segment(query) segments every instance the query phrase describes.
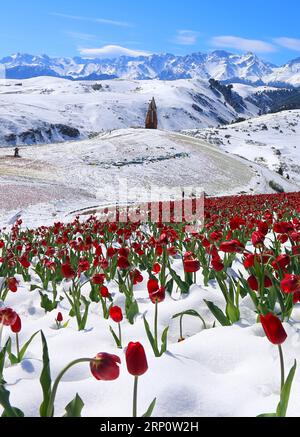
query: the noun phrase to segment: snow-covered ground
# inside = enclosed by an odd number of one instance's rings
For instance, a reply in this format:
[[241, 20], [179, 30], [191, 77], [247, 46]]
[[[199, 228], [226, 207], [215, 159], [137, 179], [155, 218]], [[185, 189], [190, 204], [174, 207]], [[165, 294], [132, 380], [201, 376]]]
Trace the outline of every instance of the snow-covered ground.
[[268, 168], [273, 171], [278, 171], [282, 170], [285, 177], [289, 177], [292, 182], [300, 184], [300, 110], [294, 110], [292, 111], [286, 111], [274, 114], [269, 114], [243, 122], [217, 128], [192, 131], [185, 131], [185, 133], [192, 136], [206, 141], [217, 146], [226, 151], [243, 157], [253, 162], [258, 163]]
[[162, 81], [155, 80], [147, 81], [114, 80], [94, 82], [90, 81], [76, 82], [68, 80], [48, 77], [40, 77], [26, 80], [0, 80], [0, 146], [29, 144], [51, 143], [71, 139], [86, 138], [91, 134], [107, 130], [134, 127], [143, 127], [149, 101], [154, 96], [157, 102], [160, 128], [170, 130], [176, 130], [214, 126], [237, 119], [240, 115], [246, 118], [258, 115], [259, 108], [250, 103], [245, 102], [246, 110], [239, 114], [231, 105], [226, 105], [222, 95], [217, 96], [209, 87], [208, 81], [194, 80]]
[[[157, 405], [153, 413], [154, 417], [191, 416], [225, 417], [252, 416], [275, 411], [279, 401], [280, 383], [280, 366], [277, 348], [269, 343], [260, 324], [256, 324], [256, 315], [250, 299], [246, 298], [241, 305], [242, 322], [234, 326], [212, 328], [214, 320], [202, 299], [208, 299], [224, 309], [222, 294], [213, 281], [205, 288], [200, 274], [189, 295], [182, 299], [174, 295], [159, 305], [159, 331], [170, 325], [168, 351], [162, 358], [155, 358], [145, 333], [142, 315], [146, 315], [151, 327], [154, 314], [154, 306], [149, 300], [145, 282], [135, 289], [140, 312], [134, 327], [127, 322], [122, 322], [123, 342], [125, 347], [129, 341], [140, 341], [145, 346], [150, 370], [139, 380], [139, 416], [144, 413], [153, 399], [157, 396]], [[114, 417], [131, 415], [133, 379], [127, 372], [124, 352], [117, 349], [109, 330], [109, 325], [115, 327], [113, 321], [103, 321], [101, 304], [91, 304], [86, 331], [77, 332], [76, 323], [72, 319], [67, 329], [55, 330], [54, 313], [46, 315], [40, 307], [39, 292], [28, 292], [28, 286], [22, 285], [16, 294], [10, 294], [6, 303], [20, 314], [24, 325], [20, 338], [22, 345], [36, 331], [43, 329], [48, 341], [53, 380], [70, 361], [80, 358], [94, 357], [98, 352], [107, 352], [119, 355], [122, 361], [120, 378], [114, 382], [98, 382], [91, 376], [88, 364], [78, 365], [65, 375], [59, 389], [55, 406], [57, 416], [62, 416], [66, 405], [79, 393], [85, 404], [83, 416]], [[11, 404], [23, 410], [26, 416], [37, 416], [42, 397], [39, 379], [42, 367], [42, 349], [39, 335], [32, 344], [22, 364], [11, 367], [7, 364], [4, 374], [8, 389], [11, 393]], [[291, 323], [285, 325], [289, 340], [283, 345], [287, 369], [292, 366], [294, 359], [300, 360], [300, 307], [295, 307]], [[190, 309], [197, 310], [206, 321], [208, 329], [204, 331], [200, 319], [185, 316], [183, 327], [186, 340], [179, 344], [179, 320], [172, 320], [173, 314]], [[300, 375], [298, 371], [292, 390], [288, 415], [298, 416], [300, 407]], [[124, 308], [124, 297], [111, 284], [108, 289], [113, 292], [115, 304]], [[68, 307], [64, 301], [59, 305], [64, 317], [68, 321]], [[173, 267], [180, 273], [180, 266], [176, 261]], [[241, 264], [235, 264], [235, 268], [241, 269]], [[4, 338], [9, 334], [5, 331]]]
[[[12, 159], [13, 150], [0, 148], [0, 184], [1, 188], [0, 199], [0, 224], [4, 225], [20, 211], [27, 226], [35, 226], [36, 222], [46, 225], [54, 220], [62, 220], [70, 213], [81, 209], [114, 203], [119, 200], [119, 190], [129, 192], [124, 201], [137, 201], [136, 193], [143, 195], [143, 190], [148, 192], [153, 184], [158, 189], [188, 187], [203, 188], [207, 195], [218, 195], [248, 193], [264, 193], [273, 192], [268, 183], [273, 180], [278, 183], [287, 191], [295, 191], [295, 186], [269, 170], [223, 152], [201, 140], [170, 132], [139, 129], [124, 129], [102, 134], [94, 139], [52, 145], [25, 147], [21, 149], [21, 159]], [[124, 185], [124, 180], [128, 181], [128, 191]]]

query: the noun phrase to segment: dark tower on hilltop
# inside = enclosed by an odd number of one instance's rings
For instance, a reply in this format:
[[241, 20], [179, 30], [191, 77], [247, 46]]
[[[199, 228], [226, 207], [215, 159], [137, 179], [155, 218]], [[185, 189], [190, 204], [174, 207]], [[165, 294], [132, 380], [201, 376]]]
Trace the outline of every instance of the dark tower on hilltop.
[[147, 113], [145, 125], [146, 129], [157, 129], [158, 127], [158, 121], [157, 108], [156, 103], [154, 97], [153, 98], [149, 104], [148, 112]]

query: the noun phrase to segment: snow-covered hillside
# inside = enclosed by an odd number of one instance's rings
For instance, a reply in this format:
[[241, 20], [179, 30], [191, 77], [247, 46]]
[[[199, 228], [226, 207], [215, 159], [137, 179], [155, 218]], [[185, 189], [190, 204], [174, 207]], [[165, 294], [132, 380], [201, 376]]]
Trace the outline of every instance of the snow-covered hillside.
[[191, 131], [185, 131], [184, 133], [206, 141], [217, 146], [228, 152], [244, 157], [251, 161], [258, 163], [274, 171], [282, 173], [286, 177], [300, 185], [300, 110], [286, 111], [279, 113], [266, 115], [243, 122], [230, 125], [214, 129], [210, 129]]
[[0, 149], [0, 184], [1, 188], [0, 205], [1, 215], [0, 226], [6, 224], [9, 219], [21, 210], [26, 225], [34, 226], [38, 223], [47, 224], [54, 220], [63, 219], [69, 212], [114, 203], [118, 199], [120, 187], [123, 194], [125, 188], [120, 181], [126, 180], [128, 184], [128, 201], [136, 201], [136, 194], [149, 189], [152, 184], [160, 190], [164, 187], [169, 188], [188, 187], [203, 188], [208, 195], [216, 195], [246, 193], [261, 193], [274, 192], [268, 182], [273, 181], [280, 185], [287, 191], [294, 191], [296, 187], [276, 174], [264, 168], [225, 153], [201, 140], [170, 132], [156, 131], [149, 131], [142, 129], [124, 129], [101, 135], [93, 139], [54, 145], [28, 147], [21, 150], [21, 159], [14, 159], [8, 149]]
[[258, 114], [259, 108], [252, 103], [241, 100], [237, 105], [226, 99], [222, 93], [210, 87], [209, 82], [197, 80], [159, 81], [135, 81], [115, 80], [94, 82], [90, 81], [76, 82], [70, 80], [47, 77], [40, 77], [21, 81], [9, 80], [0, 80], [0, 146], [10, 146], [26, 144], [49, 143], [74, 139], [86, 138], [91, 134], [106, 130], [144, 126], [145, 118], [149, 100], [154, 96], [157, 102], [159, 117], [159, 127], [162, 129], [180, 131], [178, 130], [215, 126], [233, 121], [239, 117], [248, 118]]

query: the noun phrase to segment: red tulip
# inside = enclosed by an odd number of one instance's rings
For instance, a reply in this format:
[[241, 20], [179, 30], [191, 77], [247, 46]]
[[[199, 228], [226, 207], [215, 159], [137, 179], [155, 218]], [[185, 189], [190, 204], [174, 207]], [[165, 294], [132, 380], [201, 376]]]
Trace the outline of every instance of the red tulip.
[[2, 324], [5, 326], [13, 326], [17, 319], [17, 313], [13, 310], [10, 308], [9, 308], [3, 307], [5, 308], [0, 308], [0, 325]]
[[90, 265], [88, 260], [81, 260], [79, 263], [78, 268], [78, 272], [81, 273], [86, 272], [90, 269]]
[[281, 255], [277, 257], [275, 261], [272, 262], [272, 265], [275, 270], [279, 270], [280, 268], [283, 270], [288, 266], [291, 260], [290, 256], [288, 255]]
[[112, 381], [118, 379], [120, 373], [120, 369], [118, 364], [121, 364], [121, 360], [118, 356], [105, 353], [99, 353], [91, 363], [90, 367], [92, 374], [97, 380], [102, 381]]
[[161, 267], [159, 263], [155, 263], [153, 266], [152, 271], [155, 275], [156, 274], [160, 273], [161, 269]]
[[118, 259], [118, 264], [117, 264], [120, 269], [122, 270], [126, 270], [130, 268], [130, 264], [127, 257], [121, 256]]
[[259, 231], [252, 233], [252, 242], [253, 246], [262, 246], [264, 243], [265, 239], [265, 235]]
[[247, 281], [249, 286], [251, 290], [256, 291], [260, 290], [259, 289], [259, 287], [258, 280], [253, 275], [249, 277]]
[[16, 320], [14, 324], [10, 326], [12, 332], [17, 334], [20, 333], [21, 329], [22, 329], [22, 325], [20, 317], [19, 318], [18, 314]]
[[222, 261], [220, 260], [222, 259], [214, 258], [213, 258], [211, 263], [213, 268], [216, 272], [220, 272], [223, 271], [225, 266], [224, 265]]
[[9, 290], [14, 293], [17, 292], [19, 282], [18, 281], [18, 280], [13, 277], [12, 278], [8, 278], [7, 281], [7, 285]]
[[195, 259], [188, 259], [184, 261], [184, 271], [187, 273], [195, 273], [199, 271], [201, 266], [199, 261]]
[[136, 285], [143, 282], [144, 279], [139, 270], [136, 269], [136, 270], [130, 272], [130, 276], [132, 281], [134, 285]]
[[296, 304], [300, 302], [300, 291], [296, 292], [293, 294], [293, 303]]
[[103, 285], [103, 284], [105, 281], [105, 275], [103, 274], [98, 274], [94, 275], [92, 279], [92, 283], [95, 285]]
[[109, 311], [109, 314], [111, 318], [114, 322], [118, 323], [122, 322], [123, 318], [122, 309], [120, 307], [116, 306], [115, 307], [111, 307]]
[[265, 316], [260, 315], [260, 319], [266, 335], [271, 343], [275, 345], [280, 345], [284, 343], [287, 338], [287, 335], [281, 322], [278, 317], [274, 316], [274, 315], [270, 313]]
[[244, 266], [245, 268], [249, 268], [254, 267], [255, 262], [255, 258], [256, 258], [254, 254], [250, 254], [246, 256], [244, 260]]
[[63, 316], [61, 312], [59, 312], [57, 316], [57, 322], [62, 323], [63, 321]]
[[28, 269], [30, 266], [30, 261], [29, 263], [28, 259], [26, 255], [23, 255], [19, 260], [19, 261], [23, 268]]
[[144, 347], [139, 343], [134, 343], [130, 342], [128, 346], [126, 352], [126, 358], [127, 368], [129, 373], [134, 376], [141, 376], [147, 372], [148, 368], [147, 358], [145, 352]]
[[164, 287], [162, 287], [158, 289], [158, 290], [151, 293], [149, 293], [149, 295], [151, 302], [155, 304], [156, 303], [160, 303], [164, 301], [165, 300], [166, 292]]
[[108, 288], [106, 286], [102, 286], [100, 292], [101, 292], [101, 296], [104, 298], [109, 298], [110, 296], [110, 294]]
[[281, 282], [281, 290], [285, 293], [293, 293], [300, 292], [300, 277], [293, 274], [287, 274]]
[[267, 235], [269, 231], [269, 227], [267, 222], [259, 222], [258, 227], [259, 232], [263, 233], [262, 234], [266, 236]]
[[245, 246], [238, 240], [231, 240], [233, 241], [228, 241], [221, 243], [220, 247], [220, 251], [224, 252], [225, 253], [238, 253], [242, 252], [245, 248]]
[[66, 279], [74, 279], [76, 275], [74, 270], [72, 268], [70, 264], [66, 263], [67, 264], [63, 264], [61, 268], [62, 274]]
[[159, 283], [157, 279], [150, 279], [147, 286], [149, 295], [150, 295], [158, 291], [159, 289]]

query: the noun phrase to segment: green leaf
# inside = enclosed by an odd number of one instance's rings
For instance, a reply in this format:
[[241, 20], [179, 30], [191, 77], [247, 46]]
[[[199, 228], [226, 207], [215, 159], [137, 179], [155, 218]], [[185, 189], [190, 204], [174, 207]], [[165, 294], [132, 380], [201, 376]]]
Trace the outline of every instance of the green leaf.
[[269, 413], [265, 414], [262, 414], [256, 417], [259, 418], [272, 418], [277, 417], [277, 414], [275, 413]]
[[172, 279], [170, 279], [166, 285], [166, 292], [170, 295], [172, 295], [174, 284], [174, 280]]
[[154, 409], [155, 408], [157, 399], [155, 398], [144, 415], [141, 417], [146, 418], [150, 418], [152, 416]]
[[172, 317], [172, 319], [175, 319], [187, 315], [185, 316], [190, 316], [199, 318], [202, 322], [204, 326], [204, 329], [207, 329], [206, 323], [205, 322], [201, 315], [196, 311], [194, 310], [188, 310], [181, 313], [177, 314]]
[[39, 292], [39, 293], [41, 297], [41, 307], [47, 312], [51, 312], [57, 308], [59, 302], [54, 301], [54, 302], [49, 299], [47, 295], [42, 293], [43, 292]]
[[155, 355], [155, 356], [159, 356], [159, 351], [158, 351], [156, 346], [154, 337], [151, 332], [149, 324], [144, 315], [144, 324], [147, 336], [152, 347], [153, 351]]
[[31, 292], [37, 290], [37, 289], [41, 290], [43, 289], [39, 286], [35, 285], [31, 285], [30, 288], [30, 290]]
[[284, 385], [281, 392], [281, 397], [280, 402], [277, 409], [277, 417], [286, 417], [290, 396], [291, 389], [295, 374], [297, 367], [297, 362], [295, 361], [293, 368], [292, 368]]
[[118, 258], [119, 257], [115, 256], [112, 261], [110, 272], [110, 281], [114, 280], [114, 279], [116, 275], [117, 268], [118, 262]]
[[80, 323], [80, 330], [84, 330], [86, 326], [88, 317], [89, 307], [91, 303], [84, 297], [82, 297], [81, 300], [83, 303], [85, 307], [84, 315], [83, 316]]
[[231, 326], [232, 324], [230, 321], [222, 311], [221, 309], [217, 307], [214, 303], [204, 300], [204, 301], [212, 313], [218, 321], [222, 326]]
[[226, 307], [226, 311], [228, 318], [231, 322], [231, 323], [235, 323], [239, 321], [240, 319], [240, 312], [238, 308], [234, 306], [235, 305], [230, 302], [229, 301]]
[[43, 347], [43, 367], [42, 372], [40, 378], [40, 383], [42, 388], [43, 394], [43, 401], [40, 407], [40, 417], [47, 417], [47, 411], [50, 399], [51, 393], [51, 386], [52, 382], [51, 378], [50, 363], [47, 342], [43, 332], [41, 330], [41, 335]]
[[20, 352], [20, 361], [22, 361], [25, 355], [27, 350], [31, 343], [34, 339], [41, 331], [38, 331], [31, 336], [31, 337], [24, 345], [21, 349]]
[[65, 417], [81, 417], [81, 413], [83, 409], [84, 405], [84, 403], [78, 394], [77, 393], [75, 398], [72, 402], [67, 405], [65, 409], [66, 413], [64, 416]]
[[110, 327], [110, 331], [113, 337], [118, 348], [121, 348], [122, 346], [119, 338], [115, 333], [112, 327]]
[[1, 383], [0, 388], [0, 405], [3, 407], [4, 411], [2, 415], [2, 417], [7, 417], [11, 418], [13, 417], [15, 418], [24, 417], [24, 413], [20, 410], [18, 408], [12, 407], [9, 400], [10, 396], [10, 392], [6, 390], [6, 388]]
[[0, 351], [0, 384], [4, 384], [5, 382], [3, 376], [3, 372], [5, 364], [5, 360], [8, 349], [9, 350], [11, 343], [11, 339], [9, 338], [6, 343], [4, 347]]
[[167, 350], [167, 339], [169, 327], [167, 327], [163, 332], [161, 340], [162, 342], [161, 350], [160, 355], [161, 357]]
[[135, 318], [139, 313], [139, 308], [136, 300], [131, 300], [131, 298], [127, 298], [125, 307], [126, 313], [127, 318], [131, 325], [133, 325], [135, 320]]
[[176, 283], [177, 285], [180, 289], [183, 294], [188, 294], [190, 289], [190, 285], [181, 279], [179, 275], [170, 267], [169, 266], [170, 273], [173, 279]]

